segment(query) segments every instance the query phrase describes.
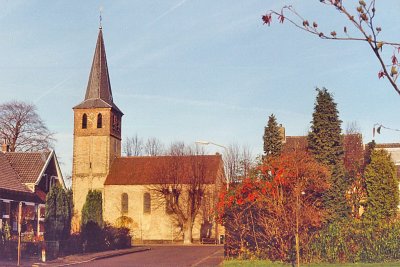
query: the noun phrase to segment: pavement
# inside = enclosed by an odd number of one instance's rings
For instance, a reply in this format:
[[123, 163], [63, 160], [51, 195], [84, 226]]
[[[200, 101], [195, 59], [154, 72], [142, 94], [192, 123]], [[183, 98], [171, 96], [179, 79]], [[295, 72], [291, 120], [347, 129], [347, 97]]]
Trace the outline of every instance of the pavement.
[[[21, 259], [20, 266], [30, 266], [34, 267], [45, 266], [68, 266], [92, 261], [102, 259], [114, 257], [128, 254], [150, 250], [150, 247], [136, 246], [131, 248], [118, 250], [107, 251], [92, 253], [78, 254], [70, 255], [65, 257], [61, 257], [51, 261], [41, 262], [36, 259]], [[17, 266], [17, 260], [9, 261], [11, 260], [0, 259], [0, 266], [3, 267], [13, 266]]]

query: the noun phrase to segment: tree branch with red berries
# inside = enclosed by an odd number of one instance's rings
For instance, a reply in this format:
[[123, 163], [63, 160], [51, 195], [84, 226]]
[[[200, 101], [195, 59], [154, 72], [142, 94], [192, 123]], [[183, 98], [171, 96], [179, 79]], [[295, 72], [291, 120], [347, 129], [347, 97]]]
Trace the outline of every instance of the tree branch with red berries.
[[[287, 22], [300, 29], [316, 36], [322, 39], [340, 41], [357, 41], [367, 43], [378, 60], [381, 69], [378, 73], [378, 79], [386, 77], [396, 92], [400, 95], [400, 89], [397, 83], [399, 75], [398, 69], [400, 65], [397, 59], [400, 53], [400, 43], [387, 41], [378, 38], [383, 28], [375, 25], [376, 5], [375, 0], [366, 1], [360, 0], [355, 8], [354, 13], [343, 4], [344, 0], [319, 0], [320, 3], [334, 8], [349, 21], [352, 26], [357, 30], [359, 36], [353, 35], [345, 25], [341, 32], [334, 30], [326, 32], [321, 30], [317, 22], [311, 22], [300, 14], [291, 6], [283, 6], [280, 12], [273, 10], [269, 10], [262, 18], [264, 24], [270, 26], [274, 17], [281, 23]], [[385, 58], [382, 52], [384, 48], [394, 50], [389, 58]]]

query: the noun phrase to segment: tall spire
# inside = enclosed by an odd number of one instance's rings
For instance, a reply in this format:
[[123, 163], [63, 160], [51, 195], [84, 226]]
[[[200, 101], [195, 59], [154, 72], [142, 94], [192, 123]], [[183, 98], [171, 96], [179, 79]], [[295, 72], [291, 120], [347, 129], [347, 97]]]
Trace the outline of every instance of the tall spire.
[[109, 104], [113, 104], [112, 94], [109, 76], [103, 37], [102, 28], [100, 28], [99, 31], [96, 47], [90, 74], [87, 88], [85, 98], [85, 100], [92, 99], [101, 99]]
[[102, 28], [100, 24], [99, 31], [96, 46], [89, 78], [84, 101], [74, 108], [93, 108], [112, 107], [118, 111], [122, 113], [114, 103], [113, 100], [111, 87], [108, 69], [105, 49], [103, 37]]

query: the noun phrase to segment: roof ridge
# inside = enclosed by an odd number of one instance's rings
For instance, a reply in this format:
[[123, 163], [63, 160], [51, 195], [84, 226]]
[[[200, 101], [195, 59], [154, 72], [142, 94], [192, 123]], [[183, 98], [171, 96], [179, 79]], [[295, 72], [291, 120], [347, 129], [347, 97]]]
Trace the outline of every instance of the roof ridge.
[[153, 156], [149, 155], [135, 156], [122, 156], [116, 157], [117, 159], [120, 158], [126, 159], [131, 158], [153, 158], [170, 157], [200, 157], [204, 156], [209, 157], [219, 157], [222, 155], [210, 154], [206, 154], [204, 155], [161, 155]]

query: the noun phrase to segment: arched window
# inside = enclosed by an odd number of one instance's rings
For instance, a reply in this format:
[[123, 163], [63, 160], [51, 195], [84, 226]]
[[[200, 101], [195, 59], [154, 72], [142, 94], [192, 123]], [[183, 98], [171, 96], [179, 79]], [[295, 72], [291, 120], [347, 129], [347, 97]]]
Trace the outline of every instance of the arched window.
[[128, 194], [126, 193], [122, 193], [121, 198], [121, 212], [124, 213], [128, 213]]
[[100, 112], [97, 117], [97, 128], [102, 128], [102, 115]]
[[86, 129], [87, 127], [87, 116], [85, 112], [82, 117], [82, 129]]
[[150, 193], [144, 193], [143, 198], [143, 212], [149, 214], [151, 213], [151, 198]]

